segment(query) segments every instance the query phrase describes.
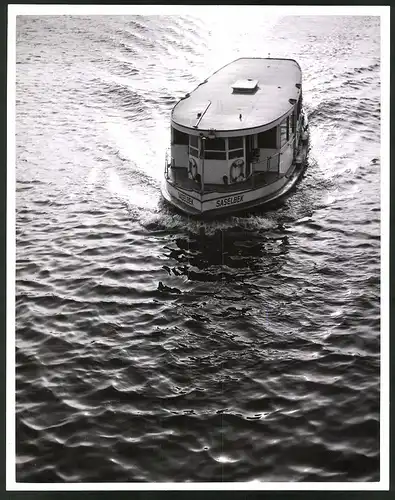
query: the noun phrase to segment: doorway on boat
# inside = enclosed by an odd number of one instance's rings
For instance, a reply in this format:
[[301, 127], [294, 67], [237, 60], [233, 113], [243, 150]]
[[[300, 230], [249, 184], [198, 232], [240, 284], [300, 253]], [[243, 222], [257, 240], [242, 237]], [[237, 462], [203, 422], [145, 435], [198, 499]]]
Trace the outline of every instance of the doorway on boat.
[[202, 162], [202, 145], [198, 136], [185, 133], [171, 126], [171, 145], [170, 158], [166, 158], [166, 180], [176, 187], [191, 191], [200, 192], [202, 188], [201, 184]]

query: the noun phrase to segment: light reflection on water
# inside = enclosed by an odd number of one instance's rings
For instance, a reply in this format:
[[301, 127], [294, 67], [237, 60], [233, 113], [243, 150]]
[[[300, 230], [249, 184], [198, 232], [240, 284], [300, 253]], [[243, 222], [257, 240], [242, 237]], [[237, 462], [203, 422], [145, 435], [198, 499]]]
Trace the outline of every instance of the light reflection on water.
[[[280, 18], [249, 20], [213, 18], [95, 18], [18, 18], [17, 73], [17, 352], [17, 477], [22, 481], [231, 481], [314, 480], [325, 481], [378, 479], [380, 226], [379, 27], [375, 18]], [[222, 65], [239, 56], [268, 54], [299, 59], [304, 72], [304, 101], [312, 129], [309, 168], [294, 192], [280, 203], [253, 213], [202, 222], [175, 212], [161, 200], [159, 189], [169, 137], [169, 115], [174, 102]]]

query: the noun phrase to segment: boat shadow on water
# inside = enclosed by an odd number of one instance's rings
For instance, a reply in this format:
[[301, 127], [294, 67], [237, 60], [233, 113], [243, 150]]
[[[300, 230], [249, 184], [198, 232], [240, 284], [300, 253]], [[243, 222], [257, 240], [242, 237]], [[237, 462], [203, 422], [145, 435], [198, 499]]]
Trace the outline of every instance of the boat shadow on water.
[[149, 230], [163, 229], [166, 234], [173, 233], [170, 240], [164, 247], [164, 255], [169, 261], [163, 268], [167, 274], [163, 282], [159, 282], [158, 292], [182, 294], [180, 288], [185, 288], [177, 278], [197, 283], [214, 282], [239, 286], [253, 287], [256, 278], [278, 273], [287, 261], [291, 245], [289, 234], [292, 227], [300, 219], [311, 216], [316, 201], [310, 190], [303, 189], [303, 179], [311, 174], [308, 164], [293, 189], [276, 200], [256, 208], [239, 212], [233, 215], [222, 214], [215, 217], [186, 215], [161, 198], [159, 211], [164, 216], [158, 226], [150, 225]]
[[[253, 277], [256, 273], [275, 272], [283, 265], [289, 246], [289, 240], [284, 228], [280, 223], [271, 229], [257, 230], [235, 225], [218, 229], [208, 233], [202, 222], [197, 234], [189, 231], [184, 235], [177, 235], [170, 244], [165, 246], [166, 257], [178, 262], [175, 266], [164, 265], [163, 267], [170, 277], [186, 277], [188, 281], [237, 283]], [[161, 283], [157, 289], [165, 291], [166, 287]], [[166, 291], [170, 291], [168, 286]]]

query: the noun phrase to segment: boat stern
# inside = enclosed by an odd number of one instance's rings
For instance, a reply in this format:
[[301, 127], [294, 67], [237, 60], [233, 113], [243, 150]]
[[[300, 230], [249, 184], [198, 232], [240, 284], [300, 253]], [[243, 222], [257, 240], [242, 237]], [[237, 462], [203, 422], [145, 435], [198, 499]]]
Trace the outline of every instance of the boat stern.
[[166, 201], [174, 206], [181, 211], [190, 215], [202, 215], [202, 201], [197, 198], [197, 193], [191, 194], [170, 184], [165, 178], [161, 185], [161, 192], [163, 197]]

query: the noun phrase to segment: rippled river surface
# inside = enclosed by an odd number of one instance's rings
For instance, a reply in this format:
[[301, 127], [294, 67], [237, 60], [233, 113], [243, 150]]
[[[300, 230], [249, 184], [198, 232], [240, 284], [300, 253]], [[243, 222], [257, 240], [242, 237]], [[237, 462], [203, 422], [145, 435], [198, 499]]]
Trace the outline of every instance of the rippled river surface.
[[[280, 17], [251, 19], [247, 10], [244, 17], [120, 16], [50, 16], [17, 18], [16, 163], [16, 407], [17, 481], [37, 482], [292, 481], [379, 481], [380, 253], [380, 38], [379, 17]], [[277, 205], [255, 213], [201, 223], [170, 210], [160, 198], [165, 149], [169, 145], [170, 111], [176, 101], [222, 65], [240, 56], [268, 56], [297, 58], [303, 70], [304, 102], [311, 126], [311, 145], [307, 173], [294, 192]]]

